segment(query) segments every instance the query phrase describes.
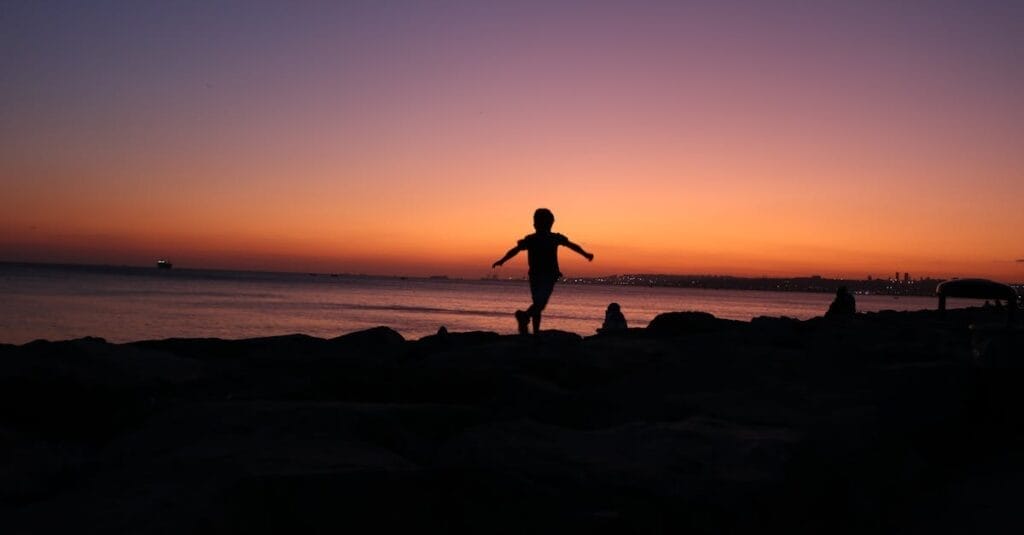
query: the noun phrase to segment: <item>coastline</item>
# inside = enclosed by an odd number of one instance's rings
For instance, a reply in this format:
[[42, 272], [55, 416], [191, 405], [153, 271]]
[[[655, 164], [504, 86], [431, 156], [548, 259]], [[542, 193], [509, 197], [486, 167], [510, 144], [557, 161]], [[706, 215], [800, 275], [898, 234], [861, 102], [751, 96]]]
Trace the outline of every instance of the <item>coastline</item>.
[[851, 531], [955, 532], [1022, 522], [1004, 491], [1024, 482], [1021, 417], [1010, 409], [1018, 400], [1019, 370], [978, 367], [974, 351], [1019, 351], [1020, 330], [999, 339], [1001, 315], [978, 309], [868, 313], [849, 318], [722, 320], [703, 313], [665, 313], [644, 329], [587, 337], [551, 330], [536, 338], [481, 332], [449, 333], [408, 340], [385, 326], [326, 339], [295, 335], [243, 340], [172, 339], [113, 344], [94, 338], [0, 346], [0, 431], [7, 454], [0, 470], [0, 511], [13, 531], [55, 531], [83, 526], [106, 532], [223, 532], [336, 531], [366, 523], [384, 531], [438, 527], [456, 533], [545, 531], [658, 533], [685, 530], [711, 532], [785, 529], [792, 532]]

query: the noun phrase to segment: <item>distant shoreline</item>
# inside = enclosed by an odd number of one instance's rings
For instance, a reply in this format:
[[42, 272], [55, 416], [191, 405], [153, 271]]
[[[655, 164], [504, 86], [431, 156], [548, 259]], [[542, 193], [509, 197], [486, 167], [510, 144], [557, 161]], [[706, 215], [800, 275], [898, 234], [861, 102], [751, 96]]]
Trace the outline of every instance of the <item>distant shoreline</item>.
[[[594, 277], [566, 277], [562, 282], [566, 284], [684, 288], [702, 289], [813, 293], [832, 293], [840, 286], [846, 286], [851, 292], [862, 295], [933, 296], [937, 284], [948, 279], [924, 278], [908, 280], [898, 279], [840, 279], [817, 276], [769, 277], [745, 277], [726, 275], [700, 274], [623, 274]], [[270, 271], [214, 268], [176, 267], [173, 272], [192, 274], [203, 272], [216, 274], [324, 277], [369, 280], [404, 280], [438, 282], [480, 282], [493, 283], [526, 282], [526, 277], [477, 278], [442, 275], [414, 276], [337, 272]], [[156, 267], [148, 266], [0, 261], [0, 267], [82, 270], [97, 272], [109, 272], [115, 270], [128, 270], [139, 275], [158, 271]], [[1007, 283], [1024, 296], [1024, 281]]]

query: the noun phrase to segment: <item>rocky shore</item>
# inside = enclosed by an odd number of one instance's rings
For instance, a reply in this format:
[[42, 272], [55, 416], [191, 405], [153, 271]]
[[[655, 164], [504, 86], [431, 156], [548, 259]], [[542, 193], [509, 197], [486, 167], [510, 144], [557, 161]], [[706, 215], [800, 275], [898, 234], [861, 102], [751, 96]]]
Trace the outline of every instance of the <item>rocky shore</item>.
[[[445, 333], [409, 341], [385, 326], [325, 340], [299, 335], [244, 340], [180, 339], [113, 344], [95, 338], [0, 347], [0, 522], [4, 533], [227, 533], [436, 531], [450, 533], [740, 533], [780, 529], [793, 533], [1020, 533], [1024, 527], [1016, 499], [1024, 482], [1021, 372], [1011, 363], [1021, 347], [1020, 331], [970, 328], [999, 322], [988, 309], [870, 313], [842, 319], [728, 321], [693, 311], [660, 315], [647, 328], [587, 337], [553, 330], [535, 338], [486, 332]], [[1000, 352], [1003, 364], [996, 368], [976, 365], [976, 352]]]

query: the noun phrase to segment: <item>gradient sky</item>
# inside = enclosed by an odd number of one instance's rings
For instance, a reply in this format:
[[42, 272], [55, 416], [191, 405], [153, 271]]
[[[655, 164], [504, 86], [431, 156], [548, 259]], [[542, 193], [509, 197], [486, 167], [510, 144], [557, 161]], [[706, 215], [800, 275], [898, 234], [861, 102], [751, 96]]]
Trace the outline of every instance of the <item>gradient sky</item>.
[[[58, 2], [6, 0], [0, 13], [0, 260], [148, 265], [163, 256], [182, 266], [421, 275], [479, 276], [530, 228], [533, 209], [546, 205], [556, 214], [555, 228], [597, 255], [592, 265], [563, 250], [563, 271], [571, 275], [649, 272], [761, 275], [887, 276], [898, 270], [917, 276], [983, 276], [1020, 282], [1024, 272], [1024, 2], [945, 1], [467, 2], [210, 2]], [[525, 258], [502, 267], [503, 277], [525, 274]]]

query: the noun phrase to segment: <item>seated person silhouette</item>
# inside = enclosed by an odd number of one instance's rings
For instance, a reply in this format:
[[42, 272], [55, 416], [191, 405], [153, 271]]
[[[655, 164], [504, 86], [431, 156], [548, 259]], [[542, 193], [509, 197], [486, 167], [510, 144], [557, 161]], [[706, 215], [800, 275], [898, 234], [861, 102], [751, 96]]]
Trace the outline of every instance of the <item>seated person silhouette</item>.
[[855, 300], [854, 296], [850, 294], [846, 286], [840, 286], [837, 290], [835, 298], [824, 317], [832, 317], [851, 316], [855, 314], [856, 310]]
[[609, 304], [606, 313], [604, 322], [601, 328], [597, 329], [597, 333], [605, 333], [619, 331], [623, 331], [627, 329], [627, 323], [625, 318], [618, 303], [613, 302]]
[[541, 313], [546, 306], [557, 280], [563, 275], [559, 270], [557, 255], [558, 246], [565, 246], [592, 261], [594, 256], [561, 234], [550, 232], [554, 222], [553, 212], [545, 208], [538, 208], [534, 214], [534, 227], [536, 232], [523, 238], [500, 259], [493, 264], [492, 268], [498, 267], [522, 251], [528, 251], [529, 278], [532, 301], [531, 306], [526, 310], [516, 310], [515, 316], [520, 334], [528, 334], [528, 324], [532, 320], [534, 335], [539, 334], [541, 321]]

